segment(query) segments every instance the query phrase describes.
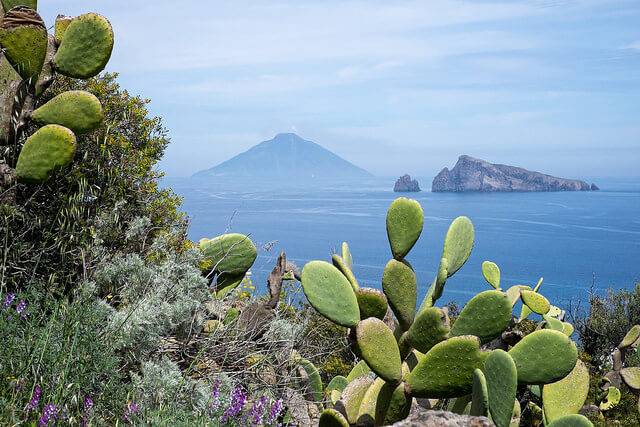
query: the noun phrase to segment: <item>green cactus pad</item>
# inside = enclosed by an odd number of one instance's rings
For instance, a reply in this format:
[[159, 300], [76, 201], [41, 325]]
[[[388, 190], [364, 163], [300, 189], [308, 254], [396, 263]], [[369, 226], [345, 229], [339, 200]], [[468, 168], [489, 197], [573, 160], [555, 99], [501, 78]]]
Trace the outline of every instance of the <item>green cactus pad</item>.
[[487, 384], [485, 376], [482, 370], [478, 369], [475, 369], [473, 375], [472, 398], [472, 402], [470, 410], [470, 415], [475, 416], [487, 416], [488, 414], [489, 402]]
[[383, 273], [382, 284], [382, 288], [388, 300], [389, 305], [394, 313], [403, 331], [406, 331], [410, 326], [414, 318], [417, 300], [417, 282], [415, 274], [409, 265], [403, 262], [392, 259], [387, 264]]
[[342, 258], [339, 255], [335, 254], [332, 257], [332, 262], [335, 267], [342, 272], [347, 279], [351, 285], [354, 291], [358, 290], [358, 284], [356, 279], [352, 271], [344, 262]]
[[617, 406], [620, 401], [621, 397], [621, 393], [619, 389], [615, 387], [611, 386], [606, 390], [606, 394], [607, 393], [601, 401], [599, 405], [600, 410], [605, 411], [609, 410]]
[[384, 293], [377, 289], [360, 287], [355, 293], [358, 303], [360, 312], [361, 320], [371, 317], [375, 317], [380, 319], [384, 319], [388, 308], [387, 299]]
[[399, 349], [395, 339], [393, 333], [385, 323], [379, 319], [373, 317], [359, 322], [356, 329], [357, 344], [363, 358], [372, 371], [385, 380], [396, 384], [400, 382], [402, 377], [402, 362]]
[[474, 336], [461, 336], [448, 339], [435, 345], [424, 357], [413, 370], [406, 380], [405, 389], [412, 397], [443, 398], [457, 397], [472, 393], [473, 373], [475, 369], [482, 368], [488, 353], [481, 353], [480, 348], [480, 340]]
[[571, 414], [573, 415], [568, 415], [554, 421], [548, 424], [547, 423], [547, 427], [593, 427], [593, 425], [587, 418], [582, 415], [578, 414]]
[[16, 172], [19, 180], [23, 182], [32, 183], [40, 183], [46, 181], [54, 172], [63, 168], [69, 165], [73, 159], [76, 149], [76, 138], [72, 131], [62, 126], [56, 125], [49, 125], [40, 129], [27, 139], [20, 153], [16, 167]]
[[[532, 310], [525, 304], [524, 303], [521, 310], [520, 319], [523, 319], [522, 320], [527, 318], [532, 312]], [[540, 278], [539, 281], [535, 287], [532, 291], [534, 292], [538, 292], [543, 280], [543, 278]], [[528, 290], [532, 290], [530, 289], [532, 288], [528, 287], [521, 286], [521, 291]]]
[[533, 312], [542, 315], [547, 314], [550, 309], [550, 305], [548, 300], [542, 295], [538, 293], [532, 291], [526, 290], [521, 290], [521, 297], [524, 304]]
[[636, 343], [640, 337], [640, 325], [634, 325], [627, 333], [623, 339], [620, 343], [618, 347], [621, 350], [630, 346]]
[[521, 286], [519, 285], [515, 285], [511, 287], [505, 292], [513, 308], [517, 302], [520, 298], [521, 294]]
[[37, 0], [1, 0], [2, 7], [4, 11], [8, 11], [13, 8], [17, 6], [25, 6], [30, 8], [34, 10], [37, 10]]
[[77, 134], [81, 134], [90, 132], [96, 129], [103, 119], [103, 111], [99, 99], [90, 93], [83, 91], [68, 91], [57, 96], [33, 112], [32, 119], [40, 124], [58, 124], [67, 127]]
[[519, 401], [515, 398], [513, 411], [510, 424], [509, 423], [509, 427], [519, 427], [521, 422], [520, 423], [521, 419], [522, 412], [521, 407]]
[[434, 281], [432, 297], [433, 301], [435, 301], [441, 297], [443, 292], [446, 281], [449, 276], [449, 264], [447, 258], [441, 258], [439, 266], [437, 275]]
[[342, 392], [340, 399], [336, 404], [336, 409], [345, 414], [347, 420], [350, 424], [354, 424], [357, 420], [359, 410], [363, 399], [367, 391], [373, 383], [373, 379], [367, 376], [363, 376], [358, 378], [350, 383]]
[[623, 368], [620, 372], [622, 378], [627, 386], [632, 389], [636, 390], [640, 390], [640, 367], [626, 367], [628, 368]]
[[511, 422], [514, 406], [512, 402], [516, 399], [517, 383], [517, 368], [511, 356], [505, 351], [499, 349], [490, 353], [485, 361], [483, 369], [486, 379], [488, 395], [489, 409], [493, 421], [499, 427], [508, 427]]
[[46, 56], [48, 45], [48, 36], [46, 26], [35, 10], [25, 6], [18, 6], [6, 11], [4, 18], [0, 22], [0, 45], [4, 50], [4, 55], [8, 61], [23, 79], [31, 79], [36, 80], [42, 69]]
[[482, 265], [482, 272], [485, 279], [488, 283], [496, 289], [500, 289], [499, 284], [500, 286], [500, 272], [499, 267], [495, 263], [488, 261], [484, 261]]
[[257, 250], [248, 236], [236, 233], [222, 235], [206, 241], [202, 242], [199, 246], [205, 258], [208, 270], [214, 269], [217, 272], [233, 275], [245, 274], [253, 264], [257, 256]]
[[378, 398], [380, 391], [385, 383], [385, 381], [381, 378], [376, 378], [373, 383], [366, 392], [362, 400], [357, 417], [357, 425], [365, 425], [370, 426], [374, 425]]
[[542, 315], [543, 319], [546, 323], [544, 324], [545, 329], [550, 329], [558, 331], [563, 332], [565, 328], [565, 326], [563, 322], [555, 318], [547, 316], [548, 315]]
[[510, 302], [505, 293], [495, 290], [488, 290], [477, 295], [468, 302], [451, 328], [451, 336], [474, 335], [478, 337], [483, 344], [497, 337], [509, 326], [512, 316], [512, 307]]
[[354, 328], [360, 319], [360, 315], [357, 298], [350, 283], [340, 271], [329, 263], [321, 261], [311, 261], [304, 266], [301, 277], [303, 290], [310, 304], [321, 314], [333, 322], [345, 327]]
[[315, 402], [322, 402], [323, 398], [323, 384], [318, 370], [313, 363], [306, 359], [302, 359], [297, 362], [302, 366], [309, 378], [309, 381], [311, 388], [312, 395]]
[[80, 16], [72, 20], [64, 33], [59, 48], [53, 59], [58, 73], [75, 78], [85, 79], [95, 76], [103, 70], [110, 59], [114, 42], [113, 30], [108, 20], [99, 14], [89, 13]]
[[584, 404], [589, 390], [589, 373], [585, 365], [581, 360], [577, 360], [575, 367], [566, 377], [556, 382], [544, 385], [542, 393], [543, 407], [547, 421], [551, 422], [561, 418], [567, 415], [577, 414]]
[[574, 328], [572, 324], [567, 322], [562, 322], [563, 326], [562, 332], [566, 335], [570, 337], [573, 333], [574, 332]]
[[74, 18], [70, 16], [58, 15], [56, 19], [55, 25], [54, 36], [57, 42], [60, 43], [65, 32], [71, 22], [72, 22]]
[[406, 337], [407, 342], [414, 348], [420, 352], [425, 353], [429, 351], [436, 344], [449, 338], [450, 329], [448, 316], [444, 311], [436, 307], [431, 307], [420, 312], [407, 332]]
[[555, 382], [563, 378], [573, 370], [577, 359], [577, 349], [574, 343], [564, 334], [555, 330], [543, 329], [534, 332], [526, 336], [512, 348], [509, 350], [509, 354], [513, 359], [517, 368], [519, 384], [546, 384]]
[[546, 314], [547, 316], [556, 318], [562, 314], [562, 310], [559, 307], [552, 305], [551, 304], [549, 312]]
[[245, 273], [235, 274], [228, 274], [225, 273], [217, 275], [214, 286], [215, 294], [217, 299], [222, 299], [235, 289], [241, 283], [245, 276]]
[[448, 411], [458, 414], [470, 414], [471, 408], [472, 395], [466, 395], [450, 400], [449, 406], [447, 408]]
[[360, 360], [354, 367], [347, 376], [347, 380], [349, 383], [358, 378], [362, 376], [368, 375], [368, 373], [372, 371], [364, 360]]
[[345, 242], [343, 242], [342, 247], [342, 258], [347, 267], [352, 271], [353, 271], [353, 260], [348, 244]]
[[420, 236], [423, 228], [424, 216], [421, 206], [417, 201], [403, 197], [395, 200], [389, 208], [386, 219], [386, 226], [388, 238], [393, 256], [397, 260], [402, 260], [410, 251]]
[[338, 376], [334, 377], [329, 383], [326, 389], [328, 391], [338, 390], [340, 391], [344, 390], [349, 383], [349, 382], [346, 377], [338, 375]]
[[448, 263], [447, 270], [449, 278], [462, 267], [467, 260], [470, 254], [474, 244], [474, 228], [469, 218], [462, 216], [455, 219], [450, 226], [445, 238], [442, 258], [446, 258]]
[[407, 417], [410, 411], [412, 399], [406, 395], [402, 384], [396, 385], [387, 382], [384, 383], [379, 392], [376, 406], [375, 425], [391, 425], [398, 421], [402, 420]]
[[325, 409], [321, 414], [319, 420], [319, 427], [349, 427], [349, 423], [345, 417], [340, 413], [334, 409]]

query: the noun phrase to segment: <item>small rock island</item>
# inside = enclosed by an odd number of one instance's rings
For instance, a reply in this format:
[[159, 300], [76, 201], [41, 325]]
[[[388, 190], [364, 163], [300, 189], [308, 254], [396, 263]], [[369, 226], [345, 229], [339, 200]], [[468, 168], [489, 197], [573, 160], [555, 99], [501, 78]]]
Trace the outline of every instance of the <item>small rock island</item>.
[[580, 180], [559, 178], [517, 167], [499, 164], [494, 164], [462, 154], [452, 170], [445, 168], [434, 178], [432, 185], [432, 192], [540, 192], [563, 191], [594, 191], [599, 188], [594, 184], [589, 184]]
[[411, 178], [407, 173], [398, 179], [395, 184], [394, 188], [394, 192], [420, 192], [421, 190], [419, 184], [417, 180], [411, 180]]

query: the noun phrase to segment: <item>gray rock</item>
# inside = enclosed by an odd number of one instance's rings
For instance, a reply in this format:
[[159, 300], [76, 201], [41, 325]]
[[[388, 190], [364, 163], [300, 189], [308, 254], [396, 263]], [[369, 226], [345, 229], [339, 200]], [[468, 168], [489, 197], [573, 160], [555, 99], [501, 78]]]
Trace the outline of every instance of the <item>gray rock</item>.
[[453, 169], [444, 168], [434, 179], [432, 185], [432, 192], [538, 192], [561, 191], [589, 191], [596, 188], [595, 184], [590, 185], [583, 181], [571, 179], [559, 178], [537, 172], [529, 171], [522, 168], [498, 164], [492, 164], [482, 160], [463, 155], [459, 157], [458, 161]]
[[405, 419], [394, 424], [394, 427], [420, 427], [424, 426], [437, 427], [466, 427], [470, 426], [475, 427], [489, 427], [495, 425], [486, 417], [479, 417], [464, 415], [460, 415], [450, 412], [439, 410], [428, 410], [414, 403], [412, 407], [410, 415]]
[[411, 178], [407, 173], [398, 179], [395, 184], [394, 188], [394, 192], [420, 192], [421, 190], [419, 184], [417, 180], [411, 180]]

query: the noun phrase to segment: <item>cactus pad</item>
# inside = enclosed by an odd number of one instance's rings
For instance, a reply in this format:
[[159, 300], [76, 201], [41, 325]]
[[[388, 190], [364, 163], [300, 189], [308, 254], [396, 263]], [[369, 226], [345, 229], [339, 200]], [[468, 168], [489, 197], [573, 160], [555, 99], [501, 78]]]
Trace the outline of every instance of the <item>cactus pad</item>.
[[455, 219], [450, 226], [445, 238], [442, 257], [447, 259], [448, 265], [447, 271], [449, 278], [462, 267], [467, 260], [470, 254], [474, 244], [474, 228], [469, 218], [462, 216]]
[[546, 384], [555, 382], [563, 378], [573, 370], [577, 359], [577, 349], [574, 343], [564, 334], [555, 330], [543, 329], [534, 332], [526, 336], [512, 348], [509, 350], [509, 354], [513, 359], [517, 368], [519, 383], [528, 384]]
[[637, 343], [640, 337], [640, 325], [634, 325], [627, 333], [623, 339], [620, 343], [618, 347], [621, 350]]
[[362, 400], [357, 417], [357, 425], [367, 425], [371, 426], [374, 425], [377, 404], [379, 393], [385, 382], [382, 378], [376, 378], [373, 383], [366, 392]]
[[362, 376], [369, 375], [367, 374], [372, 371], [364, 360], [361, 360], [355, 365], [347, 376], [347, 380], [349, 383], [358, 378]]
[[34, 183], [40, 183], [45, 181], [50, 177], [52, 173], [65, 167], [70, 164], [74, 156], [76, 148], [76, 141], [75, 136], [72, 131], [64, 127], [57, 125], [49, 125], [40, 129], [28, 138], [23, 147], [20, 153], [16, 167], [16, 172], [19, 180], [23, 182]]
[[343, 376], [337, 375], [339, 376], [334, 377], [329, 383], [326, 389], [328, 391], [338, 390], [341, 391], [348, 385], [349, 381]]
[[391, 205], [388, 211], [386, 219], [386, 226], [388, 238], [393, 256], [397, 260], [402, 260], [410, 251], [420, 236], [423, 228], [424, 216], [421, 206], [417, 201], [403, 197], [395, 200]]
[[4, 18], [0, 22], [0, 45], [4, 50], [4, 54], [8, 61], [23, 79], [36, 79], [40, 73], [44, 64], [48, 46], [48, 36], [46, 26], [35, 10], [25, 6], [18, 6], [6, 11]]
[[217, 272], [233, 275], [245, 274], [253, 264], [257, 256], [257, 250], [248, 236], [236, 233], [230, 234], [225, 234], [203, 242], [199, 246], [203, 254], [207, 264], [207, 269], [212, 269]]
[[472, 402], [470, 410], [470, 415], [475, 416], [487, 416], [488, 414], [489, 402], [487, 384], [485, 376], [482, 370], [476, 369], [473, 374], [472, 398]]
[[521, 290], [521, 297], [524, 304], [533, 312], [542, 315], [547, 314], [550, 309], [550, 304], [548, 300], [542, 295], [533, 291], [527, 290]]
[[413, 399], [406, 395], [402, 384], [397, 385], [387, 382], [382, 386], [378, 395], [375, 419], [375, 425], [391, 425], [407, 417], [411, 408], [411, 404]]
[[402, 377], [402, 363], [398, 346], [392, 332], [384, 322], [376, 318], [369, 318], [358, 323], [356, 330], [357, 344], [363, 358], [372, 371], [385, 380], [396, 384], [400, 382]]
[[353, 271], [353, 259], [348, 245], [345, 241], [342, 244], [342, 258], [347, 267], [352, 271]]
[[387, 264], [383, 273], [382, 284], [382, 288], [388, 300], [389, 305], [396, 316], [403, 331], [406, 331], [410, 326], [414, 318], [417, 300], [417, 280], [414, 272], [408, 264], [403, 262], [392, 259]]
[[478, 337], [483, 344], [497, 337], [509, 326], [512, 316], [512, 307], [510, 302], [505, 293], [495, 290], [488, 290], [477, 295], [468, 302], [451, 328], [451, 336], [474, 335]]
[[439, 343], [429, 350], [407, 378], [404, 389], [413, 397], [443, 398], [458, 397], [471, 393], [472, 387], [474, 370], [482, 367], [488, 354], [480, 352], [480, 340], [474, 336], [458, 336]]
[[33, 120], [41, 124], [58, 124], [67, 127], [77, 134], [81, 134], [90, 132], [96, 129], [102, 121], [103, 115], [102, 107], [98, 98], [89, 92], [81, 91], [69, 91], [62, 93], [34, 111], [32, 116]]
[[215, 294], [217, 299], [222, 299], [235, 289], [242, 281], [245, 277], [245, 273], [236, 274], [232, 274], [222, 273], [217, 276], [214, 286]]
[[619, 389], [615, 387], [611, 386], [606, 390], [606, 395], [602, 399], [599, 405], [600, 410], [605, 411], [609, 410], [617, 406], [620, 401], [621, 397], [621, 393]]
[[626, 367], [628, 368], [623, 368], [620, 372], [622, 378], [627, 386], [632, 389], [636, 390], [640, 390], [640, 367]]
[[383, 320], [386, 314], [388, 306], [386, 297], [383, 292], [377, 289], [360, 287], [355, 293], [359, 307], [361, 320], [371, 317], [375, 317]]
[[321, 261], [311, 261], [304, 266], [301, 277], [303, 290], [310, 304], [321, 314], [333, 322], [339, 325], [352, 328], [360, 321], [360, 314], [357, 299], [351, 285], [343, 274], [331, 264]]
[[429, 351], [433, 346], [449, 337], [450, 328], [447, 314], [439, 308], [435, 307], [430, 307], [420, 312], [407, 332], [406, 337], [407, 342], [414, 348], [420, 352], [425, 353]]
[[511, 356], [505, 351], [498, 349], [489, 354], [484, 364], [483, 371], [485, 375], [487, 385], [489, 410], [494, 423], [499, 427], [507, 427], [510, 425], [514, 407], [513, 403], [516, 399], [517, 383], [517, 368]]
[[54, 36], [57, 42], [60, 43], [65, 32], [69, 25], [73, 20], [74, 18], [70, 16], [58, 15], [56, 19], [54, 32]]
[[338, 409], [345, 415], [347, 420], [350, 424], [354, 424], [357, 420], [358, 413], [363, 399], [367, 391], [373, 383], [373, 379], [367, 376], [363, 376], [358, 378], [350, 383], [342, 392], [340, 399], [336, 404], [336, 409]]
[[544, 328], [558, 331], [563, 332], [565, 328], [564, 322], [561, 321], [555, 318], [547, 316], [548, 315], [543, 315], [542, 317], [545, 322], [544, 327]]
[[340, 256], [335, 253], [332, 257], [332, 262], [335, 267], [342, 272], [347, 279], [351, 285], [354, 291], [358, 290], [358, 284], [356, 279], [351, 269], [348, 267]]
[[589, 373], [584, 363], [580, 360], [578, 360], [573, 370], [564, 378], [557, 382], [544, 385], [542, 393], [543, 406], [547, 422], [551, 422], [564, 416], [578, 413], [586, 400], [589, 389]]
[[325, 409], [321, 414], [319, 420], [319, 427], [349, 427], [349, 423], [343, 415], [337, 411], [333, 409]]
[[546, 314], [547, 316], [556, 318], [562, 314], [562, 310], [559, 307], [552, 305], [551, 304], [549, 312]]
[[54, 58], [55, 65], [59, 73], [74, 78], [86, 79], [95, 76], [104, 69], [112, 53], [114, 38], [113, 30], [108, 20], [99, 14], [89, 13], [80, 16], [72, 20], [63, 34], [61, 44]]
[[517, 285], [515, 285], [511, 287], [505, 292], [513, 308], [517, 302], [520, 298], [521, 294], [521, 286]]
[[572, 324], [567, 322], [562, 322], [563, 326], [562, 332], [566, 335], [570, 337], [573, 333], [574, 332], [574, 328]]
[[574, 414], [565, 416], [547, 424], [547, 427], [593, 427], [593, 425], [587, 418], [582, 415], [578, 414]]
[[499, 268], [495, 263], [488, 261], [484, 261], [482, 265], [482, 272], [485, 279], [490, 285], [496, 289], [499, 289], [500, 281], [500, 272]]

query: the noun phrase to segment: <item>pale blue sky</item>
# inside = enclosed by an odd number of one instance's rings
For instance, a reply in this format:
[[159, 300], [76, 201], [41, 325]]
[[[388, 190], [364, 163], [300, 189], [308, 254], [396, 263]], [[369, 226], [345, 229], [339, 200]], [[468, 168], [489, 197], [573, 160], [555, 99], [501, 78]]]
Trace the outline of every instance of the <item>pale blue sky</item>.
[[187, 2], [40, 0], [39, 9], [46, 22], [52, 24], [57, 13], [75, 15], [90, 11], [104, 14], [115, 27], [116, 45], [108, 70], [121, 72], [121, 86], [152, 100], [151, 112], [162, 117], [173, 141], [160, 167], [170, 176], [185, 176], [212, 166], [280, 132], [293, 132], [320, 144], [377, 175], [398, 175], [405, 172], [421, 176], [433, 176], [444, 166], [452, 167], [460, 153], [575, 178], [599, 176], [640, 176], [640, 0], [592, 0], [480, 1], [474, 0], [376, 1], [195, 1]]

